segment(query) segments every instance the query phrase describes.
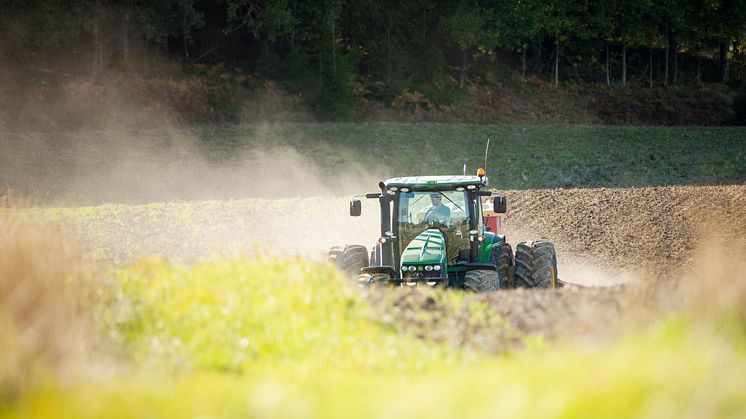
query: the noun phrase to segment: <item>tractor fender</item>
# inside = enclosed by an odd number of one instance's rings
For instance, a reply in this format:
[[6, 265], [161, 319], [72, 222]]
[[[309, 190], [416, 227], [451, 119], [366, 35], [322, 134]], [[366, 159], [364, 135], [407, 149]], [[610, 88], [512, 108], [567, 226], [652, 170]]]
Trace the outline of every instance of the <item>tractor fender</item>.
[[492, 233], [493, 232], [485, 232], [484, 235], [485, 239], [480, 251], [479, 260], [480, 263], [489, 263], [491, 251], [492, 251], [493, 247], [502, 245], [505, 241], [505, 235]]

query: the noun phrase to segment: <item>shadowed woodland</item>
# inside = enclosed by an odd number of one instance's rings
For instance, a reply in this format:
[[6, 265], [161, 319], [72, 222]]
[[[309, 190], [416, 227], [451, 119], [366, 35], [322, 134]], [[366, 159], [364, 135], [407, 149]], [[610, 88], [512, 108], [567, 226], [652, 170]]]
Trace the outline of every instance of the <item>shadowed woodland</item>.
[[66, 119], [43, 108], [44, 103], [73, 100], [83, 111], [125, 101], [134, 108], [165, 107], [186, 122], [199, 123], [268, 120], [430, 120], [472, 122], [543, 122], [697, 124], [743, 123], [746, 113], [746, 97], [738, 94], [746, 79], [745, 28], [746, 8], [741, 0], [669, 1], [550, 1], [546, 0], [373, 2], [354, 0], [294, 1], [198, 0], [141, 2], [121, 0], [5, 1], [0, 19], [0, 53], [5, 63], [13, 63], [0, 81], [0, 93], [8, 99], [0, 114], [7, 127]]

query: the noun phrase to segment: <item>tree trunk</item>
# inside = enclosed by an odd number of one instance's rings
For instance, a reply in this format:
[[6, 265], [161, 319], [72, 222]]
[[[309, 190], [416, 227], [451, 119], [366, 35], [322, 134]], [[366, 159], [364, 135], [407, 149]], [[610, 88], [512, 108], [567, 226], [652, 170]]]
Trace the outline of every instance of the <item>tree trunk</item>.
[[182, 37], [183, 48], [184, 58], [184, 64], [189, 63], [190, 55], [189, 56], [188, 35], [186, 31], [187, 30], [183, 30]]
[[392, 23], [391, 10], [388, 10], [388, 19], [387, 30], [386, 41], [387, 59], [386, 57], [387, 65], [387, 73], [386, 75], [387, 83], [391, 83], [391, 27]]
[[142, 62], [143, 69], [146, 71], [149, 69], [150, 56], [149, 53], [149, 40], [146, 38], [143, 43]]
[[335, 36], [335, 23], [333, 18], [331, 21], [331, 42], [332, 62], [332, 66], [333, 74], [336, 75], [336, 54], [335, 49], [336, 51], [335, 44], [336, 43]]
[[129, 63], [129, 23], [130, 17], [129, 13], [125, 13], [123, 21], [122, 38], [122, 65], [125, 70], [128, 69]]
[[460, 69], [459, 84], [459, 89], [463, 89], [464, 87], [465, 81], [465, 77], [467, 62], [467, 55], [465, 51], [462, 51], [462, 61]]
[[184, 58], [184, 65], [188, 64], [190, 59], [189, 48], [189, 34], [188, 30], [187, 19], [185, 15], [182, 18], [181, 26], [183, 50]]
[[92, 32], [93, 43], [92, 46], [91, 77], [92, 80], [96, 80], [99, 76], [103, 69], [103, 38], [101, 34], [101, 29], [102, 9], [100, 3], [97, 1], [94, 6], [94, 12]]
[[526, 47], [523, 51], [522, 56], [522, 81], [525, 82], [526, 80], [526, 52], [527, 48]]
[[626, 53], [627, 47], [626, 40], [623, 39], [622, 42], [622, 86], [626, 86], [627, 78], [627, 72]]
[[719, 46], [719, 80], [723, 83], [727, 81], [727, 64], [728, 66], [727, 58], [728, 46], [725, 42], [721, 42]]
[[[427, 7], [426, 5], [423, 11], [423, 28], [422, 32], [423, 38], [422, 37], [423, 44], [427, 42]], [[389, 14], [389, 26], [391, 25], [390, 20], [390, 11]]]
[[[294, 46], [295, 32], [296, 26], [294, 23], [291, 27], [290, 36], [290, 51], [293, 52], [295, 51]], [[293, 16], [297, 15], [295, 13], [295, 5], [293, 2], [293, 5], [291, 9], [291, 15]]]
[[675, 39], [672, 43], [672, 53], [673, 57], [672, 68], [672, 84], [676, 85], [677, 81], [678, 71], [678, 45]]
[[652, 45], [649, 49], [649, 88], [653, 88], [653, 50]]
[[698, 57], [697, 64], [696, 82], [699, 83], [701, 82], [701, 57]]
[[[656, 79], [660, 81], [661, 79], [662, 81], [662, 75], [661, 64], [663, 61], [664, 60], [662, 56], [656, 61]], [[661, 55], [659, 54], [655, 53], [657, 54], [655, 55]]]
[[610, 73], [609, 46], [610, 45], [606, 44], [606, 80], [607, 86], [610, 86]]
[[666, 22], [666, 37], [665, 60], [664, 81], [664, 85], [668, 86], [669, 80], [669, 53], [670, 49], [669, 42], [670, 41], [669, 36], [669, 29], [668, 22]]
[[558, 87], [559, 83], [559, 74], [558, 70], [559, 56], [559, 41], [560, 40], [556, 39], [555, 44], [555, 50], [554, 81], [555, 87]]

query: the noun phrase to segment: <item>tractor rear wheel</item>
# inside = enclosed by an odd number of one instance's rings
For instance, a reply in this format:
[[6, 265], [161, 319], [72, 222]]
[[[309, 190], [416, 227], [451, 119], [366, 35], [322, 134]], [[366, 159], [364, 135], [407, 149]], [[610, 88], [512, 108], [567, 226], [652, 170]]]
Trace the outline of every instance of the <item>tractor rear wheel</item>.
[[516, 246], [515, 257], [515, 263], [514, 286], [519, 287], [556, 288], [560, 286], [558, 282], [557, 271], [556, 251], [554, 245], [550, 242], [542, 240], [534, 242], [524, 242], [520, 243]]
[[360, 270], [369, 265], [368, 252], [365, 246], [359, 245], [347, 245], [343, 247], [337, 246], [331, 248], [328, 255], [328, 261], [336, 266], [346, 276], [352, 278], [360, 274]]
[[490, 263], [496, 264], [499, 278], [498, 288], [502, 289], [510, 287], [510, 269], [513, 264], [513, 254], [512, 247], [506, 241], [497, 246], [493, 246], [490, 255]]
[[465, 272], [464, 283], [464, 287], [466, 290], [479, 293], [493, 291], [499, 289], [499, 275], [496, 271], [488, 270], [473, 270]]

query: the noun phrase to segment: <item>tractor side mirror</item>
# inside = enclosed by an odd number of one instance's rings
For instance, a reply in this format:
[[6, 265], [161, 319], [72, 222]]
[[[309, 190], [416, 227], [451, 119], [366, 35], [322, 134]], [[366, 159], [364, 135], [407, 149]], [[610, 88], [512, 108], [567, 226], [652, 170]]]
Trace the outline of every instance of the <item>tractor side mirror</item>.
[[507, 207], [507, 198], [504, 196], [498, 196], [494, 198], [493, 205], [493, 209], [495, 213], [503, 214], [506, 213]]
[[353, 198], [350, 202], [350, 215], [353, 216], [360, 216], [361, 214], [361, 202], [358, 198]]

